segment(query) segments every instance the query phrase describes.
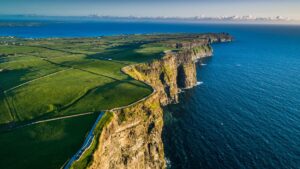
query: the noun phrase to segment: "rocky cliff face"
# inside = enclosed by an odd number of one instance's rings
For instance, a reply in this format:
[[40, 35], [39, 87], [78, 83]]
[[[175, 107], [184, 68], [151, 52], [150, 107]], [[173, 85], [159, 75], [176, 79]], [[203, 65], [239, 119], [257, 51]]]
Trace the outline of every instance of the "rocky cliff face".
[[164, 151], [161, 136], [163, 125], [163, 112], [161, 106], [178, 102], [178, 94], [181, 88], [191, 88], [197, 83], [196, 74], [196, 68], [195, 63], [198, 59], [212, 55], [212, 50], [208, 43], [209, 39], [206, 43], [193, 42], [189, 44], [177, 45], [181, 50], [174, 52], [170, 51], [165, 53], [165, 55], [162, 59], [153, 61], [148, 63], [133, 65], [123, 68], [123, 71], [136, 79], [144, 82], [152, 86], [155, 91], [147, 99], [129, 107], [114, 111], [114, 117], [111, 123], [103, 129], [97, 149], [93, 155], [93, 161], [90, 169], [106, 169], [110, 168], [127, 169], [155, 169], [166, 168], [166, 164], [164, 158]]
[[115, 111], [115, 115], [111, 123], [103, 130], [101, 135], [98, 149], [95, 152], [93, 156], [93, 162], [90, 168], [95, 169], [109, 169], [107, 168], [128, 169], [146, 169], [165, 168], [166, 164], [165, 165], [163, 146], [161, 138], [161, 134], [163, 125], [163, 114], [159, 100], [159, 94], [156, 92], [144, 101], [131, 107]]

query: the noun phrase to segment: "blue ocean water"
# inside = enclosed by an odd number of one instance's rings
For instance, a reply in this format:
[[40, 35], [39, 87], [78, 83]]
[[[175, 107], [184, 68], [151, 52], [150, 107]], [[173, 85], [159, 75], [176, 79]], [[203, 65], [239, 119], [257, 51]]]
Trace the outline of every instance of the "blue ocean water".
[[168, 110], [165, 114], [165, 124], [163, 134], [164, 147], [169, 168], [176, 169], [202, 169], [300, 169], [300, 26], [252, 25], [226, 25], [210, 24], [176, 23], [115, 22], [111, 21], [99, 22], [81, 22], [77, 21], [67, 22], [45, 22], [41, 26], [25, 27], [0, 27], [0, 36], [11, 36], [39, 38], [44, 37], [84, 37], [105, 35], [151, 33], [198, 32], [227, 32], [235, 36], [235, 42], [214, 45], [214, 56], [204, 60], [205, 66], [198, 65], [197, 75], [202, 84], [192, 89], [186, 91], [180, 95], [180, 104], [168, 106]]
[[237, 39], [231, 43], [214, 45], [214, 57], [204, 60], [205, 66], [198, 66], [198, 80], [204, 83], [195, 88], [184, 92], [180, 97], [181, 104], [169, 106], [170, 113], [166, 114], [166, 121], [164, 135], [166, 154], [170, 161], [169, 166], [175, 169], [183, 168], [196, 169], [202, 168], [207, 169], [300, 169], [300, 27], [255, 26], [254, 27], [237, 27], [229, 30]]

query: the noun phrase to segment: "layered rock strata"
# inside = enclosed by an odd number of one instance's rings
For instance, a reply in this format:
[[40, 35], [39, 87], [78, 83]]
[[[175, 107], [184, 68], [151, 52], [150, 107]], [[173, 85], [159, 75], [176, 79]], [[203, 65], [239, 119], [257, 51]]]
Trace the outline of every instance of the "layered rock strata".
[[151, 85], [154, 91], [148, 98], [131, 106], [118, 110], [114, 110], [114, 116], [110, 124], [104, 128], [100, 137], [98, 146], [93, 155], [93, 162], [89, 168], [94, 169], [155, 169], [166, 168], [166, 163], [164, 157], [164, 153], [163, 144], [161, 136], [163, 127], [163, 113], [162, 106], [173, 103], [178, 103], [178, 94], [182, 88], [190, 88], [197, 84], [196, 73], [196, 67], [195, 62], [200, 59], [212, 55], [212, 49], [209, 42], [217, 42], [230, 41], [229, 36], [222, 37], [214, 36], [210, 36], [204, 41], [195, 41], [188, 43], [179, 43], [175, 44], [180, 50], [175, 52], [171, 51], [165, 52], [164, 56], [159, 60], [155, 60], [148, 63], [137, 64], [125, 67], [122, 71], [135, 79]]

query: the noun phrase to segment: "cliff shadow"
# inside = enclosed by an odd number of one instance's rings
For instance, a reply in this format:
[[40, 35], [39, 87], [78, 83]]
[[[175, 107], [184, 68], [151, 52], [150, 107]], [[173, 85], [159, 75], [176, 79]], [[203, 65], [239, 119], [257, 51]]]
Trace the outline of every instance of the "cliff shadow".
[[86, 56], [86, 59], [107, 60], [120, 63], [125, 64], [124, 62], [138, 62], [138, 63], [142, 62], [146, 62], [154, 59], [158, 59], [161, 58], [162, 54], [161, 52], [146, 53], [142, 53], [137, 51], [139, 49], [143, 49], [143, 45], [147, 44], [149, 43], [140, 42], [142, 43], [130, 43], [118, 46], [114, 46], [107, 49], [103, 52], [92, 54]]

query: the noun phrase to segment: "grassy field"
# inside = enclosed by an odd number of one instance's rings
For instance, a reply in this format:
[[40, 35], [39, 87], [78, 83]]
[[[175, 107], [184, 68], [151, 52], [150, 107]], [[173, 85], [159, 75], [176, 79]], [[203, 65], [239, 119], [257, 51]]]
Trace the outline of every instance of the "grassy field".
[[[83, 142], [88, 130], [96, 119], [98, 112], [104, 110], [127, 105], [136, 101], [150, 94], [152, 90], [149, 86], [134, 80], [121, 72], [121, 68], [129, 64], [145, 61], [160, 57], [159, 53], [169, 48], [155, 45], [146, 46], [151, 40], [140, 42], [144, 38], [140, 36], [116, 37], [86, 38], [56, 39], [36, 39], [0, 38], [0, 145], [0, 168], [14, 169], [21, 168], [60, 168], [76, 152]], [[77, 114], [86, 112], [95, 112], [95, 114], [48, 122], [17, 128], [20, 125], [36, 121]], [[6, 129], [13, 126], [11, 130]]]
[[88, 131], [92, 126], [97, 116], [97, 114], [90, 115], [44, 123], [34, 125], [22, 128], [9, 132], [4, 132], [0, 134], [0, 168], [7, 169], [59, 169], [72, 155], [76, 153]]
[[0, 73], [1, 85], [1, 90], [7, 90], [13, 87], [31, 80], [62, 70], [63, 68], [57, 66], [49, 63], [39, 58], [32, 56], [27, 56], [21, 55], [23, 56], [15, 56], [7, 57], [4, 62], [0, 62], [0, 69], [7, 70]]
[[[151, 50], [153, 57], [157, 57], [157, 52], [163, 52], [163, 46], [156, 50], [148, 49], [147, 51], [148, 46], [137, 43], [135, 38], [131, 37], [126, 40], [119, 37], [109, 37], [105, 38], [43, 39], [32, 40], [16, 39], [14, 43], [0, 46], [1, 57], [0, 68], [0, 88], [1, 92], [0, 99], [0, 106], [3, 107], [0, 117], [0, 125], [4, 125], [10, 122], [16, 123], [43, 118], [48, 118], [91, 111], [98, 111], [115, 107], [123, 106], [133, 102], [151, 93], [151, 89], [143, 83], [135, 82], [119, 70], [128, 64], [151, 59]], [[123, 97], [118, 97], [121, 93]]]
[[[25, 39], [0, 37], [0, 168], [10, 169], [27, 168], [60, 168], [81, 146], [88, 131], [94, 123], [99, 112], [105, 110], [127, 105], [147, 96], [152, 92], [152, 88], [141, 82], [136, 81], [121, 72], [121, 68], [127, 65], [148, 61], [162, 57], [165, 50], [175, 50], [174, 43], [180, 39], [193, 39], [196, 35], [181, 34], [173, 35], [129, 35], [87, 38], [64, 38], [42, 39]], [[93, 112], [95, 114], [75, 117], [36, 124], [22, 127], [22, 125], [38, 121], [79, 114]], [[88, 163], [88, 156], [81, 162], [75, 165], [81, 166]], [[105, 125], [107, 120], [103, 120], [99, 125]], [[111, 115], [106, 115], [105, 118], [110, 119]], [[102, 126], [98, 131], [101, 132]]]
[[90, 90], [96, 87], [105, 85], [113, 82], [113, 80], [106, 77], [99, 76], [79, 70], [69, 69], [46, 77], [42, 78], [20, 87], [6, 93], [8, 99], [15, 109], [19, 119], [14, 119], [22, 121], [26, 120], [30, 120], [48, 113], [59, 113], [59, 110], [69, 106], [86, 95]]

